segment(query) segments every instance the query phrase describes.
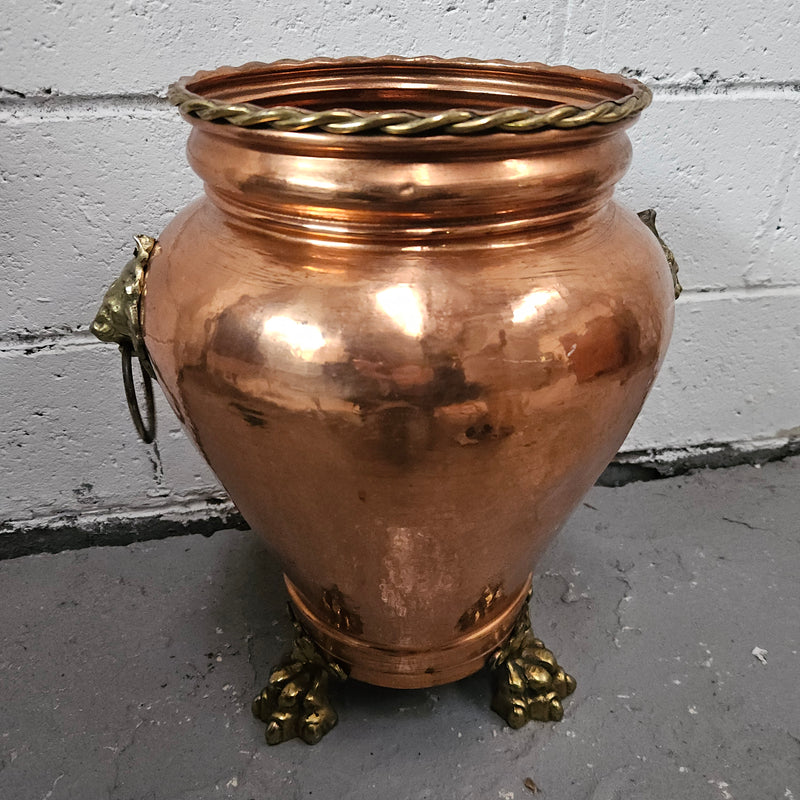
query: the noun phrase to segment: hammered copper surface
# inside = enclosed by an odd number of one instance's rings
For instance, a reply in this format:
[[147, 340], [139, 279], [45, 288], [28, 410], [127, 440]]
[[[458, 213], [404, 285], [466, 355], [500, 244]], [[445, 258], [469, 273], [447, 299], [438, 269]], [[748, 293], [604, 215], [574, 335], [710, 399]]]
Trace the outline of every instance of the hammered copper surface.
[[[353, 677], [384, 685], [414, 688], [453, 680], [476, 670], [509, 631], [524, 600], [534, 561], [618, 448], [635, 419], [666, 350], [672, 326], [673, 282], [660, 244], [638, 218], [612, 201], [613, 187], [630, 162], [627, 123], [539, 133], [399, 139], [381, 135], [348, 137], [246, 129], [194, 120], [187, 152], [208, 193], [169, 223], [150, 259], [142, 311], [146, 345], [169, 400], [248, 522], [267, 539], [282, 563], [299, 617], [325, 649], [348, 666]], [[463, 71], [457, 87], [440, 62], [416, 61], [406, 71], [399, 61], [338, 75], [335, 65], [294, 67], [284, 86], [277, 68], [258, 96], [297, 100], [310, 80], [312, 103], [369, 107], [436, 107], [487, 104], [523, 102], [512, 93], [522, 71], [496, 63]], [[567, 70], [540, 95], [550, 103], [627, 92], [629, 80]], [[216, 88], [229, 100], [254, 99], [252, 85], [241, 97], [221, 72]]]

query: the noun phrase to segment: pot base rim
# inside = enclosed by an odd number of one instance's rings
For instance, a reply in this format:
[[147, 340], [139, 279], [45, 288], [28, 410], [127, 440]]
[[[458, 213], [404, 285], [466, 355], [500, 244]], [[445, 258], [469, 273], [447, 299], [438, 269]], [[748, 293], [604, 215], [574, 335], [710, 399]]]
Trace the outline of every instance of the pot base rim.
[[336, 629], [312, 611], [293, 582], [284, 574], [284, 579], [292, 606], [299, 620], [319, 647], [330, 657], [344, 666], [350, 678], [381, 687], [405, 689], [427, 688], [460, 680], [482, 669], [490, 655], [508, 638], [530, 590], [532, 574], [530, 574], [510, 604], [495, 618], [443, 647], [420, 650], [394, 648], [373, 644]]

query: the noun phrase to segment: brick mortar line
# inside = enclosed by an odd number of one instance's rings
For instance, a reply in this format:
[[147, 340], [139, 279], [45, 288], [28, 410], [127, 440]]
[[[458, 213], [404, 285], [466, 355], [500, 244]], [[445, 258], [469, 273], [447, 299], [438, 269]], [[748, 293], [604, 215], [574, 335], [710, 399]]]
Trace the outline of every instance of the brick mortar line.
[[60, 351], [68, 349], [104, 347], [109, 345], [98, 340], [89, 331], [73, 330], [55, 331], [45, 329], [38, 331], [27, 331], [23, 333], [9, 332], [0, 334], [0, 357], [21, 353], [27, 355], [46, 350], [55, 351]]
[[[107, 348], [108, 344], [99, 341], [86, 331], [72, 331], [54, 332], [47, 330], [40, 331], [27, 331], [23, 334], [11, 332], [0, 334], [0, 357], [18, 354], [31, 355], [45, 350], [58, 351], [90, 347]], [[795, 296], [800, 295], [800, 285], [791, 284], [775, 287], [747, 287], [700, 290], [685, 290], [678, 302], [683, 305], [688, 301], [704, 303], [724, 299], [732, 301], [777, 297]]]
[[[46, 350], [62, 350], [82, 348], [108, 348], [109, 344], [98, 341], [89, 331], [73, 330], [55, 331], [43, 329], [39, 331], [11, 332], [0, 333], [0, 357], [22, 353], [27, 355]], [[688, 302], [703, 303], [719, 300], [739, 301], [775, 297], [789, 297], [800, 296], [800, 284], [789, 284], [785, 285], [765, 287], [761, 286], [711, 289], [686, 289], [678, 301], [679, 306]]]
[[[120, 113], [145, 112], [158, 118], [168, 115], [175, 117], [176, 113], [164, 96], [156, 93], [38, 94], [20, 97], [6, 91], [5, 97], [0, 90], [0, 122], [24, 122], [33, 120], [63, 117], [68, 118], [70, 113], [81, 118], [105, 117]], [[685, 99], [716, 97], [744, 94], [753, 97], [783, 97], [800, 93], [800, 80], [705, 79], [701, 83], [669, 79], [645, 79], [645, 83], [654, 91], [656, 98]]]
[[[160, 506], [119, 509], [100, 509], [89, 512], [65, 511], [60, 514], [24, 520], [10, 520], [0, 524], [0, 560], [28, 555], [59, 552], [97, 546], [118, 546], [179, 536], [197, 534], [208, 536], [230, 528], [246, 529], [246, 523], [229, 500], [209, 493]], [[790, 436], [779, 439], [764, 439], [655, 448], [644, 451], [620, 451], [594, 485], [615, 488], [632, 483], [676, 477], [705, 469], [716, 469], [747, 465], [756, 466], [800, 456], [800, 438]]]
[[206, 499], [136, 510], [106, 509], [94, 514], [67, 512], [57, 516], [42, 517], [17, 522], [11, 521], [0, 524], [0, 560], [41, 554], [83, 549], [96, 546], [123, 546], [138, 542], [149, 542], [177, 536], [194, 535], [210, 536], [222, 530], [246, 527], [243, 519], [230, 502], [208, 495]]
[[697, 302], [708, 302], [724, 299], [732, 301], [777, 297], [791, 297], [800, 295], [800, 284], [783, 284], [775, 286], [749, 286], [696, 289], [685, 289], [676, 303], [680, 304], [688, 301]]
[[0, 522], [0, 538], [9, 532], [2, 529], [23, 530], [35, 527], [48, 527], [55, 528], [68, 525], [100, 526], [122, 518], [133, 521], [141, 519], [146, 520], [155, 516], [184, 518], [210, 514], [225, 515], [235, 513], [235, 506], [227, 497], [217, 492], [210, 491], [187, 494], [166, 502], [147, 505], [126, 507], [107, 507], [89, 510], [67, 509], [57, 513], [37, 516], [29, 518], [8, 519]]
[[154, 92], [144, 92], [98, 93], [94, 94], [78, 93], [59, 94], [33, 93], [23, 96], [4, 92], [0, 87], [0, 108], [12, 109], [17, 108], [34, 107], [47, 109], [68, 108], [85, 108], [98, 105], [104, 107], [129, 106], [133, 108], [157, 108], [170, 109], [171, 107], [165, 95]]

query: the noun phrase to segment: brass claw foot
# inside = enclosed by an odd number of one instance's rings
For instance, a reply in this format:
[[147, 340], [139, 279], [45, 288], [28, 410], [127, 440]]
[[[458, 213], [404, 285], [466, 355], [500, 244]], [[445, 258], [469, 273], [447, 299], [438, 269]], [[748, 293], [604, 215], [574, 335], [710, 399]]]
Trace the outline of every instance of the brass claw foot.
[[343, 681], [348, 677], [345, 670], [326, 656], [317, 646], [290, 611], [295, 631], [295, 637], [290, 654], [277, 666], [273, 668], [267, 685], [252, 702], [252, 711], [256, 717], [267, 723], [266, 742], [272, 746], [298, 737], [309, 744], [315, 744], [337, 724], [338, 716], [329, 700], [328, 693], [330, 678]]
[[564, 671], [558, 664], [552, 652], [543, 645], [542, 641], [534, 637], [530, 623], [528, 599], [519, 614], [509, 639], [491, 658], [489, 663], [495, 679], [495, 687], [491, 707], [513, 728], [520, 728], [531, 720], [546, 721], [560, 721], [564, 715], [561, 700], [574, 691], [576, 684], [575, 679]]

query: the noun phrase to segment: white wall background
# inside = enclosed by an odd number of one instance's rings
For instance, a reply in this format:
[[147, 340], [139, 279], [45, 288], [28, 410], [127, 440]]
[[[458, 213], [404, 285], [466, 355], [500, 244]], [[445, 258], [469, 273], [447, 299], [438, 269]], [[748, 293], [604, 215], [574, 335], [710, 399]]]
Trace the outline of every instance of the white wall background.
[[253, 0], [4, 0], [0, 37], [0, 509], [7, 530], [62, 520], [202, 509], [220, 490], [162, 402], [157, 446], [141, 445], [126, 414], [116, 349], [96, 343], [87, 330], [102, 294], [128, 257], [134, 232], [158, 233], [178, 209], [202, 190], [182, 152], [189, 128], [161, 98], [168, 83], [195, 70], [251, 60], [393, 53], [536, 60], [635, 73], [653, 88], [656, 100], [633, 130], [634, 164], [619, 190], [632, 208], [658, 207], [660, 229], [679, 259], [683, 286], [672, 349], [660, 378], [624, 449], [673, 449], [716, 441], [744, 448], [800, 436], [800, 4], [793, 2], [650, 0], [392, 0], [295, 0], [291, 3]]

